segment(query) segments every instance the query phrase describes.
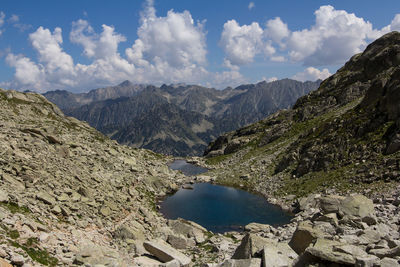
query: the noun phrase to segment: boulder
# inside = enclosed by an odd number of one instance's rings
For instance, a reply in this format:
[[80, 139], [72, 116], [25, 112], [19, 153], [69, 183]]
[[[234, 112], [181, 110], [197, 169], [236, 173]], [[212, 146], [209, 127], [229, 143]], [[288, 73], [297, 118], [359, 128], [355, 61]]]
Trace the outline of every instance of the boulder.
[[393, 258], [399, 256], [400, 256], [400, 247], [398, 246], [397, 246], [393, 248], [388, 248], [370, 249], [368, 253], [376, 256], [380, 258], [384, 258], [386, 257]]
[[372, 267], [377, 266], [378, 261], [379, 263], [379, 258], [373, 255], [367, 255], [365, 256], [360, 256], [356, 257], [356, 266], [363, 267]]
[[323, 232], [313, 227], [312, 223], [309, 221], [304, 221], [299, 223], [289, 243], [289, 246], [298, 254], [300, 254], [305, 251], [308, 246], [314, 241], [318, 238], [321, 238], [327, 236]]
[[168, 262], [174, 260], [178, 260], [181, 264], [183, 266], [187, 266], [191, 263], [191, 259], [182, 253], [178, 251], [163, 241], [159, 240], [157, 241], [147, 241], [143, 243], [144, 247], [149, 253], [157, 258], [161, 261], [164, 262]]
[[194, 247], [196, 244], [194, 240], [193, 239], [189, 239], [185, 237], [182, 235], [169, 235], [167, 239], [167, 242], [173, 247], [177, 249], [185, 249], [189, 247]]
[[269, 233], [271, 230], [271, 226], [267, 224], [253, 223], [247, 224], [244, 228], [246, 232], [254, 233], [261, 232]]
[[8, 202], [9, 200], [9, 198], [8, 193], [7, 193], [4, 191], [0, 189], [0, 202]]
[[133, 262], [134, 264], [134, 266], [153, 267], [158, 267], [163, 263], [161, 262], [156, 260], [145, 256], [139, 256], [141, 257], [136, 257]]
[[381, 260], [378, 266], [383, 267], [393, 267], [400, 266], [399, 262], [397, 262], [399, 261], [391, 258], [385, 258]]
[[56, 203], [56, 199], [52, 196], [49, 194], [45, 192], [41, 192], [36, 195], [36, 197], [39, 201], [40, 200], [46, 204], [53, 205]]
[[374, 210], [374, 205], [372, 200], [362, 195], [353, 195], [355, 196], [350, 196], [344, 199], [340, 207], [340, 212], [344, 214], [345, 215], [358, 217], [362, 218], [373, 215], [375, 211]]
[[340, 246], [340, 243], [336, 241], [329, 240], [321, 238], [318, 238], [314, 245], [312, 245], [306, 249], [306, 252], [317, 258], [322, 259], [320, 260], [339, 264], [350, 265], [354, 265], [356, 261], [354, 257], [353, 256], [343, 252], [335, 251], [335, 246]]
[[247, 233], [243, 238], [240, 244], [235, 251], [234, 256], [233, 254], [232, 259], [249, 259], [255, 257], [260, 257], [262, 251], [265, 246], [276, 246], [277, 242], [277, 241], [271, 239], [263, 238], [251, 233]]
[[261, 259], [255, 258], [253, 259], [232, 259], [224, 261], [223, 263], [218, 266], [220, 267], [260, 267], [261, 265]]
[[208, 231], [203, 227], [193, 222], [184, 220], [182, 219], [178, 219], [176, 220], [170, 220], [168, 224], [175, 233], [179, 235], [180, 234], [187, 237], [192, 237], [195, 239], [196, 243], [201, 243], [205, 241], [205, 238], [204, 233]]
[[0, 258], [0, 267], [13, 267], [11, 264], [4, 260], [5, 259]]
[[321, 211], [325, 214], [333, 213], [337, 213], [341, 204], [341, 200], [342, 202], [345, 198], [341, 196], [335, 195], [328, 195], [330, 196], [325, 196], [320, 198], [320, 203], [319, 203]]
[[293, 262], [294, 259], [298, 256], [290, 247], [287, 243], [278, 243], [278, 245], [276, 246], [264, 246], [262, 254], [263, 267], [278, 267], [291, 266]]

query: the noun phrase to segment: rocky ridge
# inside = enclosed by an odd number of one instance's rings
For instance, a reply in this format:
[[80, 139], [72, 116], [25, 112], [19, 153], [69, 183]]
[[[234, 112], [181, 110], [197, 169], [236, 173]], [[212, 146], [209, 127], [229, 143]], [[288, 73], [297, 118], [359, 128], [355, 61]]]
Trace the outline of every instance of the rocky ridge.
[[[209, 167], [215, 167], [213, 175], [222, 183], [243, 186], [270, 196], [290, 194], [301, 196], [330, 189], [343, 193], [370, 188], [385, 190], [398, 182], [400, 168], [399, 123], [398, 101], [399, 97], [399, 77], [400, 33], [392, 32], [380, 38], [368, 46], [364, 52], [354, 56], [334, 75], [322, 82], [319, 89], [299, 99], [292, 109], [280, 111], [257, 123], [223, 135], [210, 144], [205, 153]], [[251, 179], [241, 179], [247, 176]]]
[[178, 156], [201, 155], [208, 143], [222, 133], [259, 120], [280, 109], [292, 106], [299, 97], [317, 88], [320, 82], [301, 82], [287, 79], [267, 83], [266, 81], [255, 84], [248, 84], [222, 90], [194, 85], [172, 85], [152, 86], [134, 85], [127, 81], [114, 87], [93, 90], [88, 93], [76, 94], [64, 91], [53, 91], [43, 94], [51, 101], [59, 106], [66, 114], [87, 122], [104, 134], [122, 144], [146, 148], [160, 153]]

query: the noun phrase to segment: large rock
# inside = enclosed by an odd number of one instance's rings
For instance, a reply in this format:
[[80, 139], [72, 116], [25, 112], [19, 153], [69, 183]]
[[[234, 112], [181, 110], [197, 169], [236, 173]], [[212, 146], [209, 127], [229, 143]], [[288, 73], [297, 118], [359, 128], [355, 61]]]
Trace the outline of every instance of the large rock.
[[269, 233], [271, 230], [271, 226], [267, 224], [253, 223], [249, 223], [251, 224], [246, 225], [244, 229], [245, 229], [246, 232], [254, 233], [261, 232]]
[[352, 255], [338, 251], [335, 251], [335, 246], [340, 246], [340, 242], [320, 238], [315, 242], [315, 244], [311, 246], [306, 249], [306, 252], [323, 261], [333, 262], [334, 263], [348, 265], [354, 265], [356, 261], [354, 257]]
[[355, 196], [350, 196], [344, 199], [340, 207], [340, 212], [341, 212], [345, 215], [358, 217], [362, 218], [373, 215], [375, 211], [374, 210], [374, 206], [373, 201], [362, 195], [353, 195]]
[[169, 221], [169, 225], [172, 230], [179, 235], [180, 234], [191, 238], [191, 237], [195, 239], [196, 243], [201, 243], [205, 241], [205, 237], [204, 233], [208, 231], [203, 227], [193, 222], [184, 220], [182, 219], [178, 219], [176, 220], [171, 220]]
[[339, 210], [340, 205], [341, 207], [341, 200], [342, 202], [345, 198], [341, 196], [335, 195], [329, 195], [320, 198], [320, 203], [319, 203], [321, 211], [325, 214], [333, 213], [337, 213]]
[[262, 254], [263, 263], [263, 267], [278, 267], [291, 266], [294, 260], [298, 256], [287, 243], [279, 243], [275, 246], [269, 245], [268, 246], [264, 246]]
[[314, 241], [318, 238], [322, 238], [326, 236], [327, 235], [320, 230], [315, 228], [314, 228], [311, 222], [309, 221], [303, 221], [305, 222], [300, 222], [292, 237], [292, 238], [289, 243], [290, 247], [298, 254], [300, 254], [305, 251], [308, 246]]
[[261, 259], [255, 258], [253, 259], [232, 259], [224, 261], [223, 263], [218, 266], [220, 267], [260, 267], [261, 265]]
[[147, 241], [143, 243], [144, 246], [147, 251], [158, 259], [163, 262], [168, 262], [176, 259], [177, 260], [183, 265], [181, 266], [187, 266], [191, 263], [191, 259], [182, 253], [178, 251], [166, 243], [160, 240], [161, 241]]
[[37, 199], [42, 201], [47, 204], [52, 205], [54, 205], [56, 203], [56, 199], [52, 196], [49, 194], [45, 192], [41, 192], [36, 195], [36, 197]]
[[0, 202], [5, 202], [9, 201], [9, 198], [8, 194], [4, 191], [0, 189]]
[[251, 233], [247, 233], [243, 238], [240, 245], [237, 248], [233, 256], [232, 255], [232, 259], [249, 259], [253, 257], [261, 257], [261, 253], [265, 245], [266, 246], [276, 246], [277, 242], [277, 241], [265, 238], [263, 238]]

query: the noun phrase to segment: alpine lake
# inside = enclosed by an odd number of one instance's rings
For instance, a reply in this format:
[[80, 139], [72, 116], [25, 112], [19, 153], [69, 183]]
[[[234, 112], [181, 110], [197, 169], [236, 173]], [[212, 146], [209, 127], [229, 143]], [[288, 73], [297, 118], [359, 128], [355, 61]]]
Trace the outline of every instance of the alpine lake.
[[[160, 211], [166, 218], [171, 219], [181, 218], [195, 222], [215, 233], [222, 233], [232, 231], [241, 231], [245, 225], [253, 222], [277, 226], [289, 223], [292, 216], [284, 212], [277, 206], [270, 203], [263, 197], [259, 195], [250, 193], [246, 191], [230, 187], [206, 183], [193, 184], [193, 189], [181, 189], [172, 195], [164, 199], [160, 204]], [[188, 163], [183, 160], [174, 160], [169, 167], [175, 170], [181, 170], [185, 175], [190, 176], [198, 175], [207, 171], [207, 169]]]

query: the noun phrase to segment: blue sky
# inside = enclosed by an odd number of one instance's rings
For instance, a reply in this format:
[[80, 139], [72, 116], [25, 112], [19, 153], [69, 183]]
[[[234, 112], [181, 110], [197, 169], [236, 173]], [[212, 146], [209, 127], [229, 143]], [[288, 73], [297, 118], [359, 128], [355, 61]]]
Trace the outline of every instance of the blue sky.
[[368, 43], [391, 30], [400, 30], [400, 2], [396, 0], [390, 1], [331, 1], [273, 1], [259, 0], [247, 1], [209, 0], [197, 1], [158, 0], [152, 1], [32, 1], [4, 0], [0, 7], [0, 86], [6, 88], [42, 91], [64, 89], [76, 92], [116, 84], [128, 79], [135, 83], [148, 83], [153, 84], [185, 82], [220, 88], [264, 80], [271, 81], [275, 79], [290, 78], [301, 80], [313, 80], [326, 77], [333, 73], [352, 55], [363, 50]]

